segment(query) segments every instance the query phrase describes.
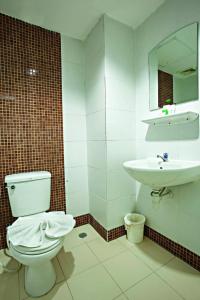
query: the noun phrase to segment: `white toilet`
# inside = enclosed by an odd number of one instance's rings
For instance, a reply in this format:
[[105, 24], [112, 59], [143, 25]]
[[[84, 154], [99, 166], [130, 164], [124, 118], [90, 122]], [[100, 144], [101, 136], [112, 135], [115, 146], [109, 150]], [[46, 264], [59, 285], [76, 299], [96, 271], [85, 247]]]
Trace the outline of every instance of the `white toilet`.
[[[38, 172], [22, 173], [5, 176], [5, 185], [8, 191], [9, 199], [13, 217], [21, 217], [16, 220], [20, 220], [20, 226], [26, 223], [27, 218], [31, 218], [31, 222], [37, 221], [41, 218], [42, 219], [44, 214], [47, 216], [54, 213], [44, 213], [50, 208], [51, 173], [44, 171], [40, 171]], [[63, 245], [64, 236], [60, 237], [50, 238], [46, 236], [42, 239], [41, 245], [37, 247], [27, 247], [23, 245], [13, 245], [9, 238], [9, 231], [7, 231], [7, 240], [9, 251], [11, 256], [21, 263], [26, 266], [25, 271], [25, 289], [28, 294], [33, 297], [38, 297], [45, 294], [54, 286], [56, 279], [56, 275], [52, 264], [51, 259], [55, 257]], [[69, 217], [68, 225], [69, 227], [68, 233], [72, 230], [75, 224], [75, 221], [71, 215], [64, 216]], [[27, 234], [28, 238], [34, 238], [32, 234]]]

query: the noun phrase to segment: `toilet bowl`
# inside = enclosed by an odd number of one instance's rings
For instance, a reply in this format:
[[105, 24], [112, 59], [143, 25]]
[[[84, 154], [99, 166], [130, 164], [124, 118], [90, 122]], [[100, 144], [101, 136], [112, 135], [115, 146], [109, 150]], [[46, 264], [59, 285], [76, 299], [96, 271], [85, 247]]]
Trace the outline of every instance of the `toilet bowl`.
[[39, 249], [13, 246], [10, 242], [9, 251], [10, 255], [23, 265], [25, 265], [25, 289], [28, 294], [33, 297], [38, 297], [47, 293], [54, 285], [56, 281], [56, 274], [53, 265], [51, 261], [58, 253], [62, 247], [64, 239], [54, 240], [55, 243], [51, 243], [45, 242]]
[[18, 219], [11, 225], [7, 227], [7, 243], [10, 255], [25, 266], [25, 291], [32, 297], [38, 297], [47, 293], [54, 285], [56, 281], [56, 274], [51, 261], [58, 253], [62, 247], [66, 235], [72, 230], [75, 225], [75, 221], [71, 215], [66, 215], [65, 212], [47, 212], [50, 207], [51, 173], [45, 171], [13, 174], [5, 176], [5, 187], [7, 188], [12, 215]]

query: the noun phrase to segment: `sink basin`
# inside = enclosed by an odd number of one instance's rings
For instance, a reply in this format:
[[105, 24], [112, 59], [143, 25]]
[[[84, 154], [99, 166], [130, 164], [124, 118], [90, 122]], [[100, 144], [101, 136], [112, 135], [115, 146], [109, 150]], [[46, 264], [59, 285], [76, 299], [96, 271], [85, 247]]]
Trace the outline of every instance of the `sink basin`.
[[168, 162], [164, 162], [159, 159], [155, 159], [145, 159], [129, 161], [123, 163], [123, 166], [130, 176], [138, 181], [155, 189], [159, 189], [165, 187], [175, 186], [184, 184], [192, 182], [200, 179], [200, 161], [195, 161], [173, 160], [169, 160]]

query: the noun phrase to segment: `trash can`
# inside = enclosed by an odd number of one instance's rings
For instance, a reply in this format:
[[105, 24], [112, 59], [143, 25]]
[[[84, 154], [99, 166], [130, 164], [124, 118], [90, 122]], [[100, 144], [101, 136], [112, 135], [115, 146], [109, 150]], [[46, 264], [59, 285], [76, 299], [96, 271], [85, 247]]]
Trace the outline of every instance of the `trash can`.
[[143, 241], [144, 229], [145, 218], [143, 215], [134, 213], [129, 213], [124, 217], [125, 227], [125, 228], [127, 232], [127, 236], [128, 240], [132, 243], [139, 243]]

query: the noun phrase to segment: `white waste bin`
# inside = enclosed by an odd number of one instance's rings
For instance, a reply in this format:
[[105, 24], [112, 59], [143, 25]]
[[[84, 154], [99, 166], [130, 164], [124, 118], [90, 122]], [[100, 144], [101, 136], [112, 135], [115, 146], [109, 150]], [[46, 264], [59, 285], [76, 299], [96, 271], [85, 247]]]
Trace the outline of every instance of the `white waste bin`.
[[143, 215], [134, 213], [129, 213], [124, 217], [125, 227], [125, 228], [127, 232], [127, 236], [128, 240], [132, 243], [139, 243], [143, 241], [144, 232], [144, 228], [145, 218]]

